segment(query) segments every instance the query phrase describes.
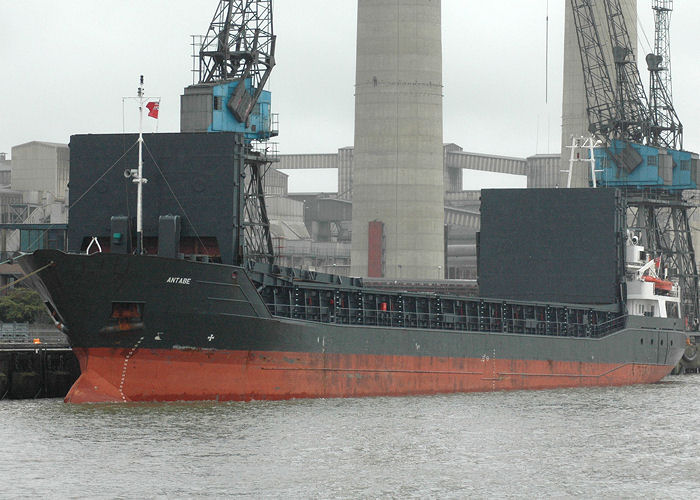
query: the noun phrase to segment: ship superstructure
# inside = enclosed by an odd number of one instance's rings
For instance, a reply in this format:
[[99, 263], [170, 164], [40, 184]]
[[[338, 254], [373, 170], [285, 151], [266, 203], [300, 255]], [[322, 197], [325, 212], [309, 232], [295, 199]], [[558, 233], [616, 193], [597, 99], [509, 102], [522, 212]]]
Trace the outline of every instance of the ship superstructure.
[[668, 269], [660, 258], [653, 258], [647, 255], [643, 246], [639, 245], [639, 237], [630, 232], [627, 239], [626, 252], [626, 275], [625, 284], [627, 295], [627, 310], [632, 314], [643, 316], [669, 318], [678, 318], [681, 308], [681, 291], [678, 282], [668, 278]]

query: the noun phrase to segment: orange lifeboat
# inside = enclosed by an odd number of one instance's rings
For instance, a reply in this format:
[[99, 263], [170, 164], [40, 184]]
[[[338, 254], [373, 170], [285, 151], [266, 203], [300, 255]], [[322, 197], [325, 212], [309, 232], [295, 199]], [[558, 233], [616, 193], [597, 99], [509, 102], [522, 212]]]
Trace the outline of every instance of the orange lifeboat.
[[655, 277], [646, 275], [641, 278], [646, 282], [650, 282], [654, 283], [655, 289], [663, 292], [670, 293], [673, 287], [673, 283], [670, 281]]

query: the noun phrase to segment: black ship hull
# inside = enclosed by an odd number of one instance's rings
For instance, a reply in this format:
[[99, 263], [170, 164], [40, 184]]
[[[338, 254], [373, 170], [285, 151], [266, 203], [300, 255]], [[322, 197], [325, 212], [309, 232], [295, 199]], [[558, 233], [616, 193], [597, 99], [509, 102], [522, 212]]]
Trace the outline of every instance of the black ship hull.
[[[338, 285], [308, 283], [268, 276], [263, 280], [248, 268], [157, 257], [110, 254], [80, 255], [47, 250], [18, 258], [26, 274], [43, 269], [29, 278], [68, 336], [81, 365], [82, 374], [66, 398], [70, 402], [197, 400], [234, 400], [401, 395], [653, 383], [667, 375], [682, 356], [687, 338], [678, 319], [623, 316], [601, 324], [556, 321], [564, 311], [567, 317], [578, 312], [572, 308], [495, 302], [431, 296], [427, 313], [411, 312], [407, 304], [419, 304], [420, 297], [361, 289], [347, 290]], [[285, 308], [279, 298], [284, 289], [292, 299]], [[542, 319], [524, 317], [531, 311], [543, 311]], [[366, 304], [345, 304], [359, 296]], [[264, 284], [270, 280], [284, 282], [290, 286]], [[367, 306], [370, 296], [376, 306]]]

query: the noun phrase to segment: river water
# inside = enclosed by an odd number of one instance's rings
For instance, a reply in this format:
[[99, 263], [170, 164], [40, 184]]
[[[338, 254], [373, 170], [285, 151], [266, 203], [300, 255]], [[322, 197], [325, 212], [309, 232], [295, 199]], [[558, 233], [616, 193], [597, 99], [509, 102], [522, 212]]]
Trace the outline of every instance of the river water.
[[700, 375], [668, 376], [662, 383], [647, 386], [445, 395], [424, 397], [309, 400], [278, 402], [179, 404], [68, 405], [59, 400], [0, 401], [0, 498], [190, 498], [194, 497], [325, 498], [608, 497], [700, 497]]

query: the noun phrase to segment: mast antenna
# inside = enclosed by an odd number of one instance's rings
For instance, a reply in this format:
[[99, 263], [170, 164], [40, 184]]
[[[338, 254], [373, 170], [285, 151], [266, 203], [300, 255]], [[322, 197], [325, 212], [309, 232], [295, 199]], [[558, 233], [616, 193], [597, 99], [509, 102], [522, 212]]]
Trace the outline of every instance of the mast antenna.
[[144, 95], [144, 76], [140, 75], [138, 91], [139, 111], [139, 126], [138, 149], [138, 165], [136, 174], [131, 181], [137, 184], [137, 245], [137, 254], [144, 254], [143, 239], [143, 185], [149, 181], [143, 177], [143, 111], [145, 98]]

